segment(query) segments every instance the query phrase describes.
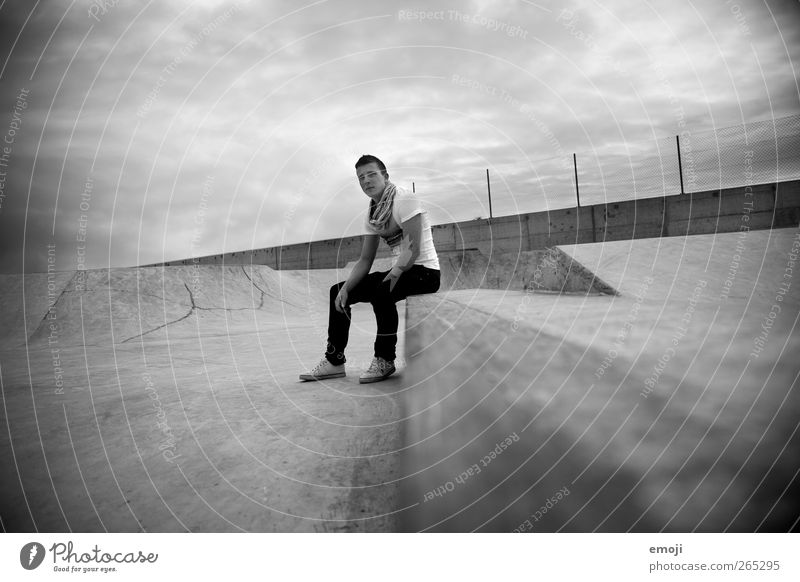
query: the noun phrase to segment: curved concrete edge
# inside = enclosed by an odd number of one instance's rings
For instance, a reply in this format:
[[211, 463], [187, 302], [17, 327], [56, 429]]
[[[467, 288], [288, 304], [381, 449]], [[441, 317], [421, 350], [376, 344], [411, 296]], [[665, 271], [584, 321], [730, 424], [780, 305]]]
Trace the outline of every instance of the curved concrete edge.
[[[204, 320], [255, 317], [278, 321], [305, 312], [307, 296], [321, 304], [327, 295], [319, 282], [320, 272], [304, 274], [293, 271], [278, 271], [263, 265], [193, 265], [183, 266], [100, 269], [60, 273], [56, 279], [45, 274], [25, 275], [23, 295], [23, 276], [0, 276], [0, 296], [19, 307], [5, 316], [7, 334], [2, 347], [11, 348], [58, 340], [60, 344], [105, 343], [110, 336], [115, 344], [163, 337], [166, 329], [173, 331], [193, 321], [199, 313]], [[21, 314], [23, 300], [27, 319], [23, 321]]]
[[617, 295], [617, 291], [568, 254], [556, 247], [539, 250], [512, 252], [493, 250], [488, 256], [479, 249], [466, 249], [462, 251], [440, 253], [440, 262], [442, 273], [442, 289], [450, 290], [473, 289], [492, 289], [523, 290], [531, 292], [590, 295], [600, 294]]
[[525, 285], [526, 290], [538, 290], [537, 287], [543, 287], [548, 290], [563, 293], [568, 293], [594, 295], [619, 295], [618, 291], [573, 257], [557, 246], [547, 250], [547, 261], [542, 261], [547, 268], [543, 273], [543, 280], [540, 284], [535, 278]]
[[[401, 483], [400, 505], [407, 508], [399, 524], [402, 531], [470, 532], [475, 531], [509, 532], [520, 531], [593, 531], [611, 507], [619, 504], [626, 515], [640, 514], [645, 506], [637, 498], [623, 499], [624, 494], [635, 482], [634, 474], [605, 462], [592, 481], [572, 484], [581, 467], [589, 467], [600, 446], [575, 446], [577, 423], [567, 424], [573, 402], [564, 399], [553, 402], [538, 388], [542, 384], [558, 389], [555, 377], [537, 377], [537, 371], [546, 368], [553, 357], [567, 364], [580, 360], [580, 346], [564, 345], [561, 339], [525, 326], [511, 333], [512, 321], [470, 306], [463, 294], [452, 300], [447, 294], [412, 297], [407, 304], [406, 344], [409, 364], [404, 405], [405, 429], [401, 473], [408, 477]], [[563, 392], [579, 400], [589, 388], [579, 376], [572, 376]], [[599, 479], [613, 479], [613, 486], [598, 490], [596, 486]], [[607, 529], [617, 531], [626, 529], [620, 522], [610, 521]], [[652, 521], [647, 521], [644, 529], [656, 529]], [[617, 405], [607, 415], [620, 414]]]
[[[749, 324], [744, 341], [727, 339], [728, 327], [713, 327], [717, 317], [711, 309], [696, 313], [697, 327], [711, 326], [705, 337], [689, 338], [660, 378], [660, 388], [644, 396], [640, 392], [664, 348], [660, 344], [621, 346], [608, 367], [603, 367], [612, 338], [624, 324], [637, 301], [630, 297], [540, 297], [538, 301], [564, 304], [551, 309], [581, 326], [599, 311], [606, 310], [607, 337], [595, 342], [573, 337], [564, 324], [562, 333], [510, 318], [514, 305], [499, 309], [504, 300], [519, 303], [521, 294], [503, 296], [489, 290], [449, 292], [408, 298], [406, 318], [407, 374], [403, 405], [405, 423], [400, 506], [406, 508], [399, 525], [402, 531], [590, 532], [729, 531], [787, 531], [796, 526], [800, 508], [792, 455], [800, 454], [800, 437], [794, 430], [799, 401], [792, 389], [795, 372], [782, 363], [780, 378], [767, 369], [772, 358], [779, 358], [780, 338], [764, 362], [739, 369], [758, 323]], [[638, 334], [659, 338], [685, 308], [684, 302], [641, 307]], [[762, 383], [765, 397], [752, 401], [751, 387]], [[733, 313], [723, 309], [722, 321], [735, 320]]]
[[0, 349], [10, 349], [24, 345], [30, 336], [40, 327], [49, 332], [48, 315], [52, 312], [65, 291], [75, 279], [77, 271], [64, 271], [62, 272], [0, 275], [0, 295], [4, 306], [0, 316], [0, 327], [3, 331], [0, 341]]
[[[45, 338], [0, 352], [6, 430], [0, 442], [0, 502], [2, 526], [10, 532], [179, 532], [334, 532], [394, 531], [397, 502], [397, 452], [400, 448], [397, 393], [402, 383], [399, 376], [371, 386], [358, 384], [358, 373], [371, 362], [375, 327], [371, 306], [359, 304], [352, 311], [358, 323], [351, 328], [347, 377], [323, 382], [300, 382], [297, 375], [316, 363], [325, 350], [320, 335], [327, 313], [327, 287], [335, 281], [336, 272], [275, 272], [266, 266], [211, 266], [97, 270], [75, 279], [72, 290], [62, 294], [65, 283], [52, 291], [57, 304], [57, 343]], [[48, 308], [33, 303], [47, 289], [46, 275], [0, 282], [9, 291], [8, 303], [25, 298], [39, 321]], [[120, 331], [140, 334], [137, 323], [188, 315], [192, 316], [127, 343]]]

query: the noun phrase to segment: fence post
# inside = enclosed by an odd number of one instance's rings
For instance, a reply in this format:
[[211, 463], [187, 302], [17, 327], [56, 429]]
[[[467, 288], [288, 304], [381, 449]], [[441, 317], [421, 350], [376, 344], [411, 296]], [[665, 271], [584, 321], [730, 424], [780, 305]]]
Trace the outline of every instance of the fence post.
[[489, 171], [490, 170], [486, 169], [486, 173], [487, 187], [489, 204], [490, 216], [490, 221], [493, 217], [492, 208], [491, 194], [491, 190], [489, 176]]
[[576, 191], [577, 203], [577, 207], [580, 208], [579, 186], [578, 181], [577, 168], [576, 155], [574, 152], [573, 155], [574, 172]]
[[682, 166], [680, 146], [679, 135], [676, 135], [676, 141], [679, 172], [681, 190], [680, 194], [682, 195], [685, 194], [684, 187], [682, 172]]
[[412, 180], [412, 193], [415, 193], [415, 184]]

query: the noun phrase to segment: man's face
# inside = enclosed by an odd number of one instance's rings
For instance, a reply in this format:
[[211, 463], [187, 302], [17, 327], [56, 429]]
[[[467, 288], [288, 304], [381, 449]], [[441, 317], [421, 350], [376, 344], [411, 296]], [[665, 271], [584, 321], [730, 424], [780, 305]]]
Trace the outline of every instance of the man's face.
[[379, 199], [385, 188], [386, 184], [386, 179], [383, 173], [375, 162], [370, 163], [360, 166], [356, 170], [358, 179], [363, 192], [368, 196], [372, 198]]

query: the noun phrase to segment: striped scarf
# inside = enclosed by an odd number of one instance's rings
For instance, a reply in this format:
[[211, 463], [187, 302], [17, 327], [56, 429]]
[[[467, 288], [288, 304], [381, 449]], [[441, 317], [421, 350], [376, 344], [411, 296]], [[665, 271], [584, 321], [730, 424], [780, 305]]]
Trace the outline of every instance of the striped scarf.
[[387, 180], [385, 189], [380, 199], [376, 204], [373, 199], [370, 203], [370, 213], [369, 222], [376, 232], [380, 233], [388, 228], [392, 214], [393, 205], [396, 192], [396, 187], [392, 182]]

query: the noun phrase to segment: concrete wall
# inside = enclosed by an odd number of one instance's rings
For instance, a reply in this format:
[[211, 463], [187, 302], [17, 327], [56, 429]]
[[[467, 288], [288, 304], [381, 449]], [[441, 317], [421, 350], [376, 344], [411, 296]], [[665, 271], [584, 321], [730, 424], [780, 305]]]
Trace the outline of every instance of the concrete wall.
[[[800, 223], [800, 181], [791, 181], [663, 197], [618, 202], [446, 224], [433, 227], [434, 243], [440, 255], [470, 249], [478, 249], [489, 259], [493, 254], [534, 250], [560, 245], [627, 239], [733, 232], [744, 226], [754, 230], [794, 226]], [[166, 265], [205, 264], [262, 264], [279, 269], [340, 268], [360, 257], [361, 236], [340, 238], [167, 262]], [[389, 256], [388, 248], [382, 243], [377, 257]]]

